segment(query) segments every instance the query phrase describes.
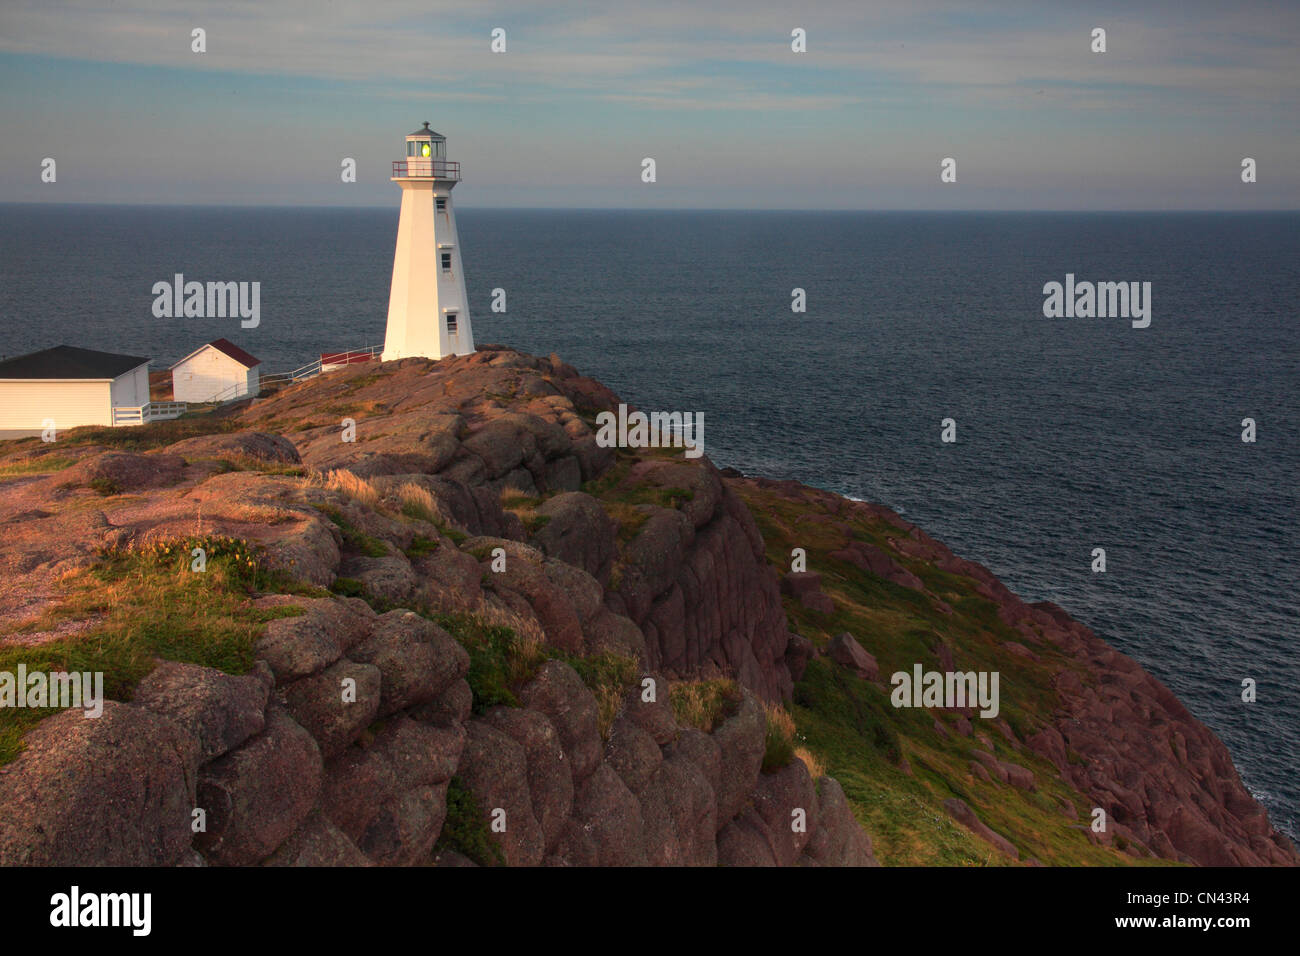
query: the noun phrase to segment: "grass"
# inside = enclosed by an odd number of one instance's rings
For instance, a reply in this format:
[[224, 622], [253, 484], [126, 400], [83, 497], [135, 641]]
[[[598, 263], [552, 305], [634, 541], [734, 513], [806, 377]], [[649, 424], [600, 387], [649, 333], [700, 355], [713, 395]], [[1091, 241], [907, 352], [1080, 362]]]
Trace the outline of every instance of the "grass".
[[473, 692], [473, 713], [480, 714], [497, 705], [520, 706], [517, 691], [533, 677], [550, 656], [546, 647], [536, 638], [519, 636], [511, 628], [486, 622], [481, 616], [460, 613], [435, 615], [434, 620], [456, 638], [469, 654], [470, 664], [466, 679]]
[[89, 482], [89, 487], [101, 496], [106, 497], [120, 494], [123, 490], [122, 486], [113, 479], [105, 477], [96, 477]]
[[802, 761], [807, 769], [811, 778], [816, 782], [827, 773], [827, 768], [824, 760], [805, 746], [800, 745], [794, 747], [794, 756]]
[[771, 773], [788, 765], [795, 757], [794, 741], [796, 733], [795, 719], [779, 704], [766, 703], [764, 707], [766, 716], [765, 748], [762, 769], [766, 773]]
[[354, 578], [339, 576], [331, 584], [329, 590], [338, 596], [366, 598], [366, 591], [363, 582]]
[[398, 493], [402, 513], [408, 517], [436, 524], [441, 520], [433, 495], [421, 485], [407, 482], [399, 488]]
[[366, 480], [345, 469], [336, 469], [330, 471], [322, 480], [322, 485], [328, 489], [337, 491], [373, 510], [378, 510], [379, 504], [379, 492]]
[[537, 509], [543, 502], [544, 498], [524, 495], [515, 492], [503, 490], [500, 500], [503, 510], [514, 513], [521, 521], [527, 533], [530, 537], [538, 532], [550, 522], [550, 516], [537, 513]]
[[739, 686], [734, 680], [726, 678], [712, 680], [675, 682], [669, 687], [669, 699], [677, 725], [692, 727], [710, 733], [725, 720], [734, 714], [743, 700], [743, 695]]
[[522, 509], [535, 509], [543, 503], [544, 499], [540, 497], [530, 496], [507, 490], [503, 490], [500, 499], [502, 507], [507, 510]]
[[693, 500], [694, 496], [694, 490], [671, 487], [659, 489], [659, 496], [662, 506], [677, 509], [682, 505]]
[[532, 515], [526, 518], [521, 518], [527, 533], [530, 537], [536, 534], [550, 522], [552, 516], [546, 515]]
[[0, 466], [0, 478], [39, 474], [47, 474], [63, 470], [75, 463], [75, 459], [50, 455], [46, 455], [6, 464]]
[[481, 866], [503, 866], [506, 860], [498, 842], [492, 837], [488, 820], [480, 808], [472, 792], [460, 777], [454, 775], [449, 782], [446, 798], [447, 812], [433, 854], [448, 850], [458, 852]]
[[[583, 484], [582, 490], [600, 501], [607, 514], [617, 524], [617, 538], [623, 545], [634, 539], [649, 518], [651, 512], [644, 505], [675, 509], [693, 499], [694, 491], [677, 487], [666, 488], [651, 483], [631, 484], [627, 481], [629, 472], [638, 457], [618, 448], [615, 464], [602, 475]], [[657, 450], [642, 449], [643, 454]]]
[[186, 456], [187, 461], [192, 465], [208, 462], [216, 466], [213, 474], [221, 474], [235, 472], [256, 472], [261, 474], [277, 476], [304, 477], [308, 475], [308, 470], [299, 465], [293, 465], [282, 462], [267, 461], [251, 455], [234, 454], [226, 457], [196, 457]]
[[348, 383], [346, 391], [350, 394], [377, 382], [380, 381], [383, 376], [377, 373], [373, 373], [367, 375], [361, 376]]
[[[66, 446], [101, 445], [115, 450], [128, 451], [145, 451], [162, 447], [193, 437], [234, 432], [247, 429], [249, 424], [238, 419], [219, 418], [208, 412], [192, 412], [173, 420], [154, 422], [130, 427], [86, 426], [58, 433], [58, 444]], [[39, 437], [15, 441], [11, 447], [17, 452], [29, 443], [40, 443]]]
[[803, 679], [796, 686], [793, 698], [795, 705], [825, 716], [865, 743], [890, 764], [897, 765], [902, 759], [902, 745], [895, 723], [901, 713], [915, 712], [894, 710], [883, 692], [862, 682], [843, 668], [825, 659], [819, 659], [809, 663]]
[[459, 545], [468, 540], [469, 536], [464, 532], [440, 521], [434, 523], [441, 534], [451, 540], [454, 544]]
[[626, 692], [637, 680], [636, 664], [632, 659], [609, 653], [585, 657], [569, 654], [544, 643], [540, 635], [520, 635], [511, 627], [490, 620], [482, 614], [455, 613], [434, 615], [433, 619], [456, 638], [469, 654], [470, 664], [466, 679], [473, 693], [472, 712], [480, 715], [494, 706], [520, 706], [519, 692], [549, 660], [559, 660], [572, 667], [592, 692], [598, 707], [598, 730], [606, 740]]
[[438, 550], [440, 546], [440, 542], [435, 539], [431, 539], [421, 536], [414, 537], [410, 546], [404, 552], [408, 558], [413, 561], [423, 556], [434, 552]]
[[[0, 671], [14, 671], [20, 662], [31, 672], [103, 672], [105, 697], [127, 702], [136, 684], [162, 659], [192, 663], [236, 674], [247, 673], [254, 664], [254, 646], [268, 620], [303, 613], [297, 606], [256, 609], [251, 602], [256, 592], [285, 589], [280, 576], [263, 570], [255, 551], [246, 543], [230, 538], [205, 537], [158, 543], [139, 549], [104, 552], [94, 566], [66, 578], [61, 606], [19, 629], [17, 633], [46, 630], [71, 621], [94, 621], [88, 630], [37, 644], [0, 644]], [[0, 713], [0, 764], [13, 759], [22, 750], [21, 737], [40, 720], [56, 710], [3, 709]], [[206, 571], [192, 571], [196, 546], [206, 550]]]
[[638, 675], [635, 660], [621, 655], [605, 653], [588, 657], [565, 655], [564, 659], [573, 667], [596, 698], [598, 711], [597, 722], [602, 739], [608, 740], [614, 722], [622, 706], [624, 697], [628, 689], [637, 682]]
[[426, 522], [435, 526], [443, 536], [449, 538], [458, 546], [470, 537], [462, 531], [450, 526], [443, 518], [438, 510], [434, 497], [426, 488], [417, 484], [407, 482], [400, 487], [398, 493], [402, 514], [409, 518]]
[[[1051, 681], [1055, 673], [1078, 666], [1047, 643], [1032, 645], [1042, 659], [1037, 663], [1008, 653], [1002, 642], [1026, 639], [999, 619], [996, 605], [976, 592], [972, 580], [894, 551], [890, 541], [904, 533], [880, 519], [864, 515], [836, 515], [831, 523], [806, 520], [820, 510], [816, 504], [792, 502], [764, 489], [733, 484], [757, 521], [769, 562], [785, 572], [793, 547], [806, 548], [809, 569], [821, 572], [823, 588], [836, 602], [836, 613], [827, 617], [806, 613], [796, 599], [782, 599], [791, 627], [822, 647], [839, 631], [849, 630], [877, 658], [886, 686], [867, 683], [823, 656], [809, 662], [788, 709], [795, 726], [789, 751], [804, 760], [812, 773], [827, 772], [841, 784], [856, 818], [872, 836], [877, 858], [886, 865], [1002, 866], [1011, 862], [947, 816], [942, 801], [955, 796], [965, 800], [985, 824], [1014, 843], [1023, 860], [1032, 857], [1048, 865], [1168, 865], [1168, 861], [1134, 859], [1112, 847], [1094, 846], [1060, 805], [1091, 806], [1088, 798], [1062, 780], [1052, 765], [1026, 748], [1015, 748], [994, 727], [984, 727], [997, 757], [1033, 770], [1039, 790], [1030, 794], [994, 780], [984, 782], [970, 772], [971, 750], [982, 745], [951, 730], [954, 717], [920, 708], [894, 708], [889, 699], [888, 675], [920, 661], [927, 670], [942, 669], [937, 656], [940, 641], [952, 650], [957, 669], [1000, 672], [1001, 714], [1021, 741], [1052, 720], [1059, 703]], [[844, 545], [845, 523], [852, 538], [886, 549], [897, 562], [920, 578], [929, 594], [898, 586], [829, 556]], [[765, 768], [785, 759], [788, 725], [769, 710]], [[952, 615], [942, 613], [930, 593], [952, 606]], [[936, 718], [951, 729], [947, 737], [934, 730]]]
[[617, 539], [620, 544], [626, 544], [634, 540], [651, 515], [649, 510], [630, 503], [615, 501], [602, 500], [601, 503], [607, 514], [617, 525]]
[[339, 508], [318, 503], [313, 505], [319, 511], [328, 517], [341, 531], [346, 549], [374, 558], [385, 557], [390, 553], [387, 543], [382, 540], [369, 535], [357, 529]]

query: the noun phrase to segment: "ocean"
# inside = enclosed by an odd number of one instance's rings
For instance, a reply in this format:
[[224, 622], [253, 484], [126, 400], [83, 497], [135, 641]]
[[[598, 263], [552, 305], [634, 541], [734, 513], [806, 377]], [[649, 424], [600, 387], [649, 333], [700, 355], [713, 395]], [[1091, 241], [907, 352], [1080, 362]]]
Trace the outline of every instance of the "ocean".
[[[962, 555], [985, 564], [1025, 600], [1053, 600], [1154, 673], [1225, 741], [1247, 785], [1289, 835], [1300, 834], [1300, 667], [1297, 657], [1300, 394], [1300, 214], [879, 213], [463, 210], [457, 216], [475, 337], [544, 355], [553, 352], [645, 409], [704, 412], [706, 452], [715, 463], [887, 504]], [[391, 209], [0, 206], [0, 354], [11, 356], [61, 343], [148, 356], [164, 367], [214, 337], [225, 336], [263, 360], [265, 372], [291, 370], [327, 352], [382, 343], [397, 221], [396, 196]], [[237, 319], [155, 319], [152, 286], [178, 273], [188, 280], [261, 282], [261, 324], [244, 330]], [[1125, 318], [1045, 318], [1043, 286], [1076, 282], [1151, 282], [1150, 326], [1138, 329]], [[1092, 572], [1093, 548], [1105, 548], [1106, 573]], [[506, 312], [491, 312], [493, 289], [505, 289]], [[1256, 421], [1257, 442], [1241, 441], [1244, 418]], [[940, 441], [943, 419], [955, 421], [956, 442]], [[1256, 681], [1258, 700], [1241, 700], [1244, 679]], [[790, 308], [796, 287], [806, 294], [806, 312]]]

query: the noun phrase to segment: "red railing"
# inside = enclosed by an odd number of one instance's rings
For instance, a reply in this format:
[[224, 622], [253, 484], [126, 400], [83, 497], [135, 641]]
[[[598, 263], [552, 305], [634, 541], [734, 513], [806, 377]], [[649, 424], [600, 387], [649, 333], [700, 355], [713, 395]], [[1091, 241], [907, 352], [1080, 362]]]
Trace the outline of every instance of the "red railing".
[[460, 163], [456, 162], [428, 159], [415, 159], [406, 161], [392, 161], [392, 177], [397, 178], [434, 178], [452, 180], [460, 180]]
[[339, 366], [369, 361], [375, 358], [382, 352], [383, 346], [373, 346], [362, 349], [320, 354], [320, 363], [323, 371], [327, 366]]

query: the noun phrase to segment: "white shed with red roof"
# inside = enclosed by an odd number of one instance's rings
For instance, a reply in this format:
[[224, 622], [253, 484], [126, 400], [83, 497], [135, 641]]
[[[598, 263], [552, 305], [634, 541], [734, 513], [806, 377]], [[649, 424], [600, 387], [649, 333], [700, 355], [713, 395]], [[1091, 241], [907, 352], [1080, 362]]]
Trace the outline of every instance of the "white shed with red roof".
[[223, 337], [202, 346], [171, 366], [174, 401], [198, 403], [222, 401], [257, 395], [260, 389], [258, 367], [261, 361]]

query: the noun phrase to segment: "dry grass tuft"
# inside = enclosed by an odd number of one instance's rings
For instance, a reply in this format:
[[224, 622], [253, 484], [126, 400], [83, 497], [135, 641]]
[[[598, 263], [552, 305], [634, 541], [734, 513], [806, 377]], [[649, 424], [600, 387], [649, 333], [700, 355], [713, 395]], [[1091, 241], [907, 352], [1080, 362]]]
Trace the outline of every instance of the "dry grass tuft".
[[783, 737], [792, 741], [796, 733], [796, 726], [793, 717], [779, 704], [765, 703], [764, 707], [767, 714], [768, 725]]
[[804, 763], [812, 779], [817, 781], [827, 774], [827, 767], [823, 759], [804, 746], [796, 746], [793, 755]]
[[508, 607], [490, 594], [480, 600], [480, 605], [474, 612], [483, 624], [490, 627], [504, 627], [512, 630], [524, 647], [541, 647], [545, 642], [545, 634], [540, 624], [535, 617], [524, 617]]
[[710, 733], [729, 716], [733, 713], [743, 698], [738, 685], [733, 680], [725, 679], [675, 683], [670, 687], [669, 696], [675, 719], [678, 724], [695, 728]]
[[398, 493], [402, 512], [409, 517], [420, 519], [435, 524], [439, 523], [439, 516], [435, 501], [431, 493], [425, 487], [412, 483], [406, 483], [399, 488]]
[[792, 716], [779, 704], [764, 703], [767, 724], [763, 768], [764, 772], [773, 772], [789, 764], [795, 756], [794, 742], [796, 735], [796, 725]]
[[380, 496], [376, 489], [365, 479], [359, 477], [350, 471], [342, 469], [330, 470], [321, 483], [327, 488], [336, 491], [373, 509], [377, 509]]
[[543, 502], [542, 498], [522, 494], [516, 490], [505, 488], [501, 491], [499, 499], [503, 509], [512, 513], [519, 517], [529, 535], [536, 533], [550, 521], [550, 516], [538, 514], [537, 509]]

